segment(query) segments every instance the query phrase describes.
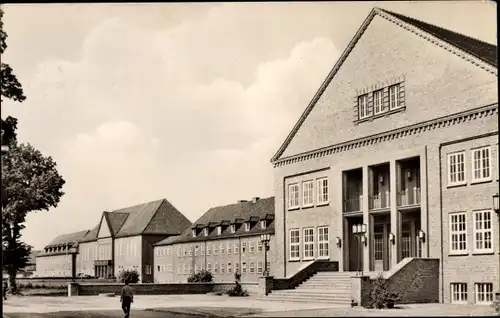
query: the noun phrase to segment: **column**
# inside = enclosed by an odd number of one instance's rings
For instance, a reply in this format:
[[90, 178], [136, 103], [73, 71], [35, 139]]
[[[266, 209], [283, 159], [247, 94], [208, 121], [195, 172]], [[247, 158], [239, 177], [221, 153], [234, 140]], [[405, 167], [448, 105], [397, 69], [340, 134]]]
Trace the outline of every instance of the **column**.
[[428, 250], [429, 242], [429, 235], [428, 218], [427, 182], [427, 148], [425, 148], [420, 155], [420, 177], [421, 199], [420, 217], [421, 229], [425, 234], [425, 241], [423, 241], [421, 246], [422, 250], [422, 257], [425, 258], [429, 257], [429, 248]]
[[397, 177], [399, 168], [395, 160], [391, 160], [390, 163], [390, 231], [395, 237], [394, 244], [389, 242], [389, 249], [391, 257], [389, 265], [389, 268], [391, 268], [397, 264], [399, 256], [400, 236], [400, 220], [399, 213], [397, 209]]
[[362, 205], [363, 219], [363, 223], [367, 225], [367, 232], [365, 233], [366, 239], [366, 245], [362, 245], [363, 253], [363, 272], [370, 272], [370, 239], [371, 233], [370, 228], [369, 199], [369, 181], [370, 177], [369, 172], [369, 166], [363, 166], [362, 171], [362, 182], [363, 194]]
[[[336, 209], [332, 210], [337, 212], [334, 218], [334, 222], [332, 228], [333, 230], [331, 235], [330, 233], [330, 243], [332, 247], [331, 250], [335, 252], [332, 253], [332, 259], [337, 258], [339, 263], [339, 271], [343, 272], [347, 263], [346, 251], [348, 250], [348, 240], [346, 239], [346, 235], [344, 235], [344, 222], [345, 222], [343, 214], [344, 210], [344, 197], [346, 189], [344, 179], [344, 172], [340, 169], [331, 169], [336, 171], [332, 175], [332, 185], [330, 188], [334, 189], [340, 187], [341, 191], [333, 191], [332, 196], [333, 199], [336, 203]], [[341, 247], [337, 246], [336, 241], [336, 237], [339, 237], [341, 240]], [[350, 230], [347, 227], [346, 230]]]

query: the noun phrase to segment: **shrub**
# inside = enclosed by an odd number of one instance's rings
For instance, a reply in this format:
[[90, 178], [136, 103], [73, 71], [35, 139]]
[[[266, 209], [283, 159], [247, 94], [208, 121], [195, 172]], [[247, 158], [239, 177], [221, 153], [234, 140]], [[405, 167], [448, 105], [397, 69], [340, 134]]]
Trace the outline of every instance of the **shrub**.
[[209, 282], [213, 282], [213, 277], [211, 272], [204, 269], [200, 271], [201, 272], [190, 274], [192, 275], [187, 278], [188, 283], [192, 283]]
[[125, 283], [127, 281], [130, 283], [138, 283], [139, 281], [139, 275], [137, 271], [135, 270], [125, 270], [119, 273], [118, 281], [121, 283]]
[[386, 280], [385, 280], [381, 274], [380, 274], [374, 282], [373, 281], [370, 297], [367, 303], [364, 307], [369, 308], [374, 308], [378, 309], [387, 308], [394, 308], [395, 303], [400, 300], [398, 294], [389, 292]]
[[247, 291], [243, 289], [240, 283], [241, 278], [241, 274], [237, 272], [234, 274], [235, 280], [235, 286], [227, 291], [228, 296], [233, 297], [242, 297], [247, 296], [249, 295]]
[[495, 314], [496, 316], [500, 316], [500, 299], [495, 299], [492, 305], [495, 310]]

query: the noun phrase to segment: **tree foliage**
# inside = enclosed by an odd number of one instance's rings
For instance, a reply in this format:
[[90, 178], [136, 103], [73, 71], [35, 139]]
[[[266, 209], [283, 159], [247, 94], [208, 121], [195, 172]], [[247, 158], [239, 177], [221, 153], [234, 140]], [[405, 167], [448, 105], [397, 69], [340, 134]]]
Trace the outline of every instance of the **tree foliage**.
[[213, 277], [211, 272], [207, 270], [203, 269], [202, 270], [196, 273], [191, 274], [188, 278], [187, 281], [189, 283], [211, 282], [213, 282]]
[[118, 279], [119, 282], [123, 283], [127, 282], [132, 283], [138, 283], [139, 281], [139, 275], [137, 271], [135, 270], [125, 270], [121, 272], [120, 273]]

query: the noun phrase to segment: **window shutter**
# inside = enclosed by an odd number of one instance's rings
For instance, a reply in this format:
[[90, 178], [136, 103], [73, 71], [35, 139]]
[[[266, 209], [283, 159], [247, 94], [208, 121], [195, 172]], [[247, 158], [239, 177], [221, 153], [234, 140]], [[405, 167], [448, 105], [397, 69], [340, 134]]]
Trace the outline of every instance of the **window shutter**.
[[353, 101], [354, 107], [353, 106], [354, 112], [353, 111], [354, 116], [354, 121], [360, 120], [359, 119], [359, 106], [358, 102], [359, 96], [355, 96]]
[[367, 94], [366, 93], [367, 99], [367, 116], [372, 116], [374, 113], [373, 93], [371, 92]]
[[386, 111], [389, 110], [389, 91], [388, 87], [386, 87], [383, 89], [382, 96], [382, 111]]
[[401, 82], [399, 85], [399, 97], [398, 95], [399, 100], [399, 104], [401, 107], [405, 106], [405, 82]]

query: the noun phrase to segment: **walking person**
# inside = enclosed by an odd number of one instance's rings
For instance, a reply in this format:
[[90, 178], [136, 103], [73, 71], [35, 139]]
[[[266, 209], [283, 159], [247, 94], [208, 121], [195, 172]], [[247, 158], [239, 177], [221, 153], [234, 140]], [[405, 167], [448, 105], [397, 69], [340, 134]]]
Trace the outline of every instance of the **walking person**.
[[4, 300], [7, 300], [7, 296], [8, 286], [7, 280], [4, 279], [3, 282], [3, 296]]
[[125, 280], [125, 286], [122, 288], [120, 302], [121, 300], [122, 306], [122, 310], [123, 310], [125, 314], [125, 318], [129, 318], [130, 314], [131, 303], [133, 303], [133, 297], [134, 297], [133, 293], [133, 289], [129, 284], [129, 280]]

